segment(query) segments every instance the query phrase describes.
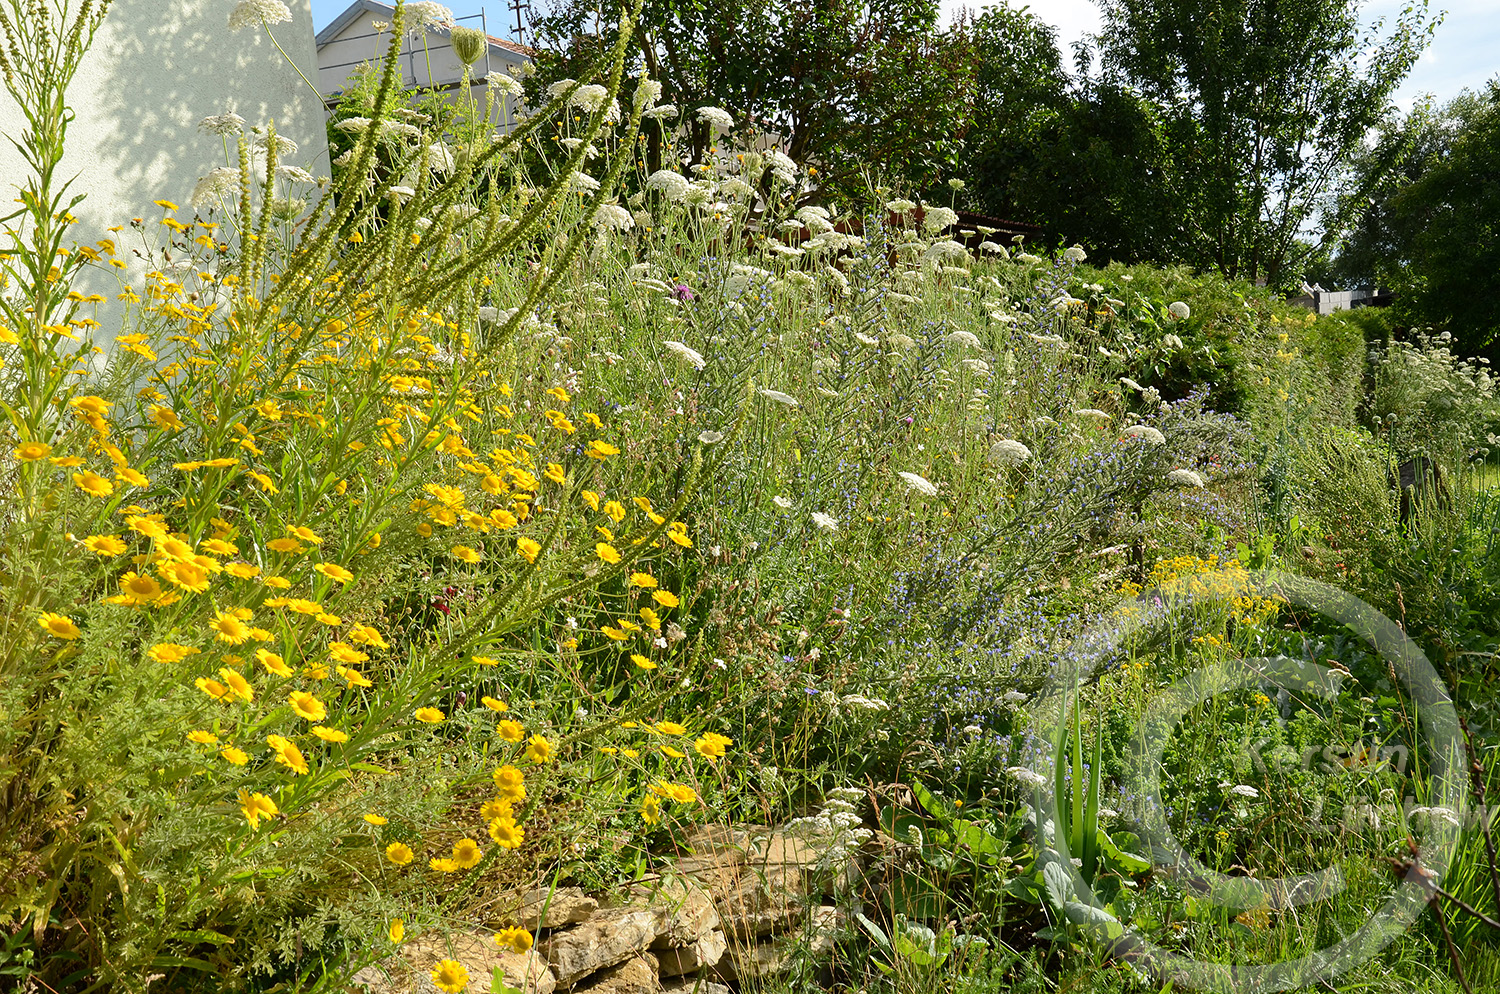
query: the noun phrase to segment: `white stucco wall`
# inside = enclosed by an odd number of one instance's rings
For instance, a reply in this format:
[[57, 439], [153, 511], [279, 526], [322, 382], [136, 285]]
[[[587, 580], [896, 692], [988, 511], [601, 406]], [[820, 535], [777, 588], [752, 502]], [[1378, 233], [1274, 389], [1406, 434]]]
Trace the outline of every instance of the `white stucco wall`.
[[[158, 221], [162, 212], [151, 201], [164, 198], [182, 205], [181, 220], [192, 219], [186, 202], [198, 178], [214, 167], [226, 164], [222, 139], [199, 130], [198, 121], [233, 109], [252, 125], [274, 120], [278, 132], [296, 140], [300, 149], [286, 160], [324, 177], [329, 173], [323, 104], [260, 28], [231, 32], [226, 25], [235, 0], [115, 0], [69, 92], [69, 103], [78, 116], [69, 129], [63, 175], [78, 174], [72, 190], [87, 197], [73, 212], [80, 218], [72, 233], [82, 243], [104, 236], [105, 229], [139, 216]], [[288, 0], [294, 21], [273, 26], [276, 39], [310, 78], [316, 78], [316, 53], [309, 0]], [[0, 197], [8, 204], [24, 180], [23, 164], [7, 140], [0, 144]], [[0, 132], [19, 138], [25, 122], [9, 93], [0, 88]], [[105, 282], [78, 289], [98, 290], [113, 299], [114, 281]], [[106, 339], [112, 328], [107, 314], [100, 313]], [[134, 282], [139, 286], [140, 264], [132, 258]]]

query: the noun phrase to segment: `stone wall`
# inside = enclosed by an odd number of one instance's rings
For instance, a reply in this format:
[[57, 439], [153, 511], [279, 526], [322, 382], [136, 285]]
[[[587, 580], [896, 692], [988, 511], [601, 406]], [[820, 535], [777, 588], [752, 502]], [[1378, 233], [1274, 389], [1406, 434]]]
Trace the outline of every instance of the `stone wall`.
[[[469, 991], [488, 994], [494, 969], [501, 968], [507, 986], [526, 994], [570, 991], [593, 994], [724, 994], [748, 980], [764, 979], [790, 969], [796, 957], [826, 958], [844, 924], [843, 915], [829, 900], [857, 880], [858, 865], [845, 857], [838, 866], [830, 866], [829, 854], [783, 830], [702, 828], [688, 839], [691, 855], [676, 860], [659, 876], [610, 896], [593, 896], [573, 886], [512, 896], [495, 904], [503, 910], [480, 927], [444, 935], [428, 932], [404, 943], [398, 955], [354, 978], [371, 994], [433, 994], [429, 972], [439, 960], [451, 958], [463, 963], [470, 977]], [[536, 946], [524, 955], [500, 950], [492, 939], [496, 929], [523, 925], [536, 934]]]

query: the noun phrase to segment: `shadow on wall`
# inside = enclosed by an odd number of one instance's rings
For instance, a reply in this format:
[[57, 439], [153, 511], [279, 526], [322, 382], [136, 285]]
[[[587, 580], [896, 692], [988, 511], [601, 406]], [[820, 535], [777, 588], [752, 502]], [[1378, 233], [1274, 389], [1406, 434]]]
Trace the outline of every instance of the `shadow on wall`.
[[[126, 225], [117, 237], [130, 267], [128, 277], [139, 287], [146, 266], [129, 250], [143, 247], [141, 235], [129, 227], [131, 218], [145, 218], [148, 240], [159, 241], [155, 229], [163, 214], [151, 201], [163, 198], [180, 204], [179, 219], [193, 217], [187, 201], [198, 178], [238, 154], [222, 139], [197, 128], [203, 118], [233, 110], [253, 126], [274, 119], [278, 131], [297, 142], [299, 151], [283, 160], [325, 177], [329, 170], [322, 104], [260, 27], [231, 31], [226, 24], [235, 0], [115, 0], [68, 94], [77, 117], [70, 127], [63, 176], [74, 177], [71, 192], [88, 198], [73, 211], [80, 217], [73, 236], [85, 244], [106, 236], [109, 226]], [[290, 0], [294, 20], [272, 27], [284, 49], [307, 73], [317, 70], [309, 0]], [[0, 181], [13, 192], [25, 181], [22, 163], [7, 141], [0, 149]], [[0, 92], [0, 131], [19, 138], [25, 122], [7, 93]], [[81, 280], [80, 290], [103, 292], [112, 301], [118, 288], [105, 272]], [[118, 327], [118, 316], [100, 313], [103, 339]]]

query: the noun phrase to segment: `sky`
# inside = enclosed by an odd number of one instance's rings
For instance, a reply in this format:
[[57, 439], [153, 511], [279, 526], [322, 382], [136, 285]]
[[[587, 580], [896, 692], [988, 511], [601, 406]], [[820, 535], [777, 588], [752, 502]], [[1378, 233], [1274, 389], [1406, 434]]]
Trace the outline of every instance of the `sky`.
[[[1432, 8], [1449, 12], [1427, 50], [1396, 96], [1396, 103], [1406, 110], [1423, 94], [1432, 94], [1442, 103], [1466, 88], [1478, 90], [1500, 71], [1500, 0], [1433, 0]], [[1059, 43], [1065, 56], [1069, 55], [1072, 42], [1099, 28], [1098, 9], [1092, 0], [1036, 0], [1028, 6], [1035, 15], [1057, 27]], [[446, 4], [460, 17], [485, 12], [490, 33], [509, 38], [514, 16], [504, 0], [452, 0]], [[1369, 0], [1361, 11], [1367, 24], [1382, 16], [1392, 22], [1408, 0]], [[315, 30], [323, 28], [348, 6], [349, 0], [311, 0]], [[983, 0], [942, 0], [944, 11], [950, 18], [959, 7], [981, 7]], [[467, 26], [479, 27], [479, 21], [464, 21]]]

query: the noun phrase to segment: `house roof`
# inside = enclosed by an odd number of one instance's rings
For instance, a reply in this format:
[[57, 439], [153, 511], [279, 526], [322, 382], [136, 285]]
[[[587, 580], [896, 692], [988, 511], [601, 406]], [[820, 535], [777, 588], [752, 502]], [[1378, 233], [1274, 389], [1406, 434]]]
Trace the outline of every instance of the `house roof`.
[[[314, 37], [316, 46], [320, 48], [333, 40], [352, 22], [362, 14], [367, 12], [382, 16], [394, 16], [394, 6], [377, 0], [353, 0], [347, 8]], [[528, 58], [532, 58], [534, 54], [532, 49], [509, 40], [487, 34], [487, 38], [492, 48], [498, 48], [508, 52]], [[437, 28], [437, 32], [444, 33], [445, 29]]]

